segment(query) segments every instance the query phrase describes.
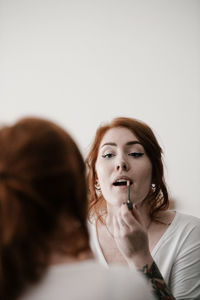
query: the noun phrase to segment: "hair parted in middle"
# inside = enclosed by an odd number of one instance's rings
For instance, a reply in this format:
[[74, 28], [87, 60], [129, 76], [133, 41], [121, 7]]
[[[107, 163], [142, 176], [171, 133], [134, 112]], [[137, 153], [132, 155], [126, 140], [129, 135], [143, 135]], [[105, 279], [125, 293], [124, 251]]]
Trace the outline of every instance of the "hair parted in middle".
[[99, 147], [102, 140], [106, 132], [110, 129], [118, 127], [123, 127], [128, 129], [135, 134], [140, 142], [143, 146], [147, 155], [151, 162], [152, 166], [152, 185], [147, 196], [143, 201], [148, 201], [150, 208], [149, 214], [152, 219], [156, 219], [156, 213], [161, 210], [166, 210], [169, 205], [168, 193], [164, 178], [164, 174], [162, 158], [162, 149], [159, 144], [151, 128], [145, 123], [137, 119], [124, 117], [118, 117], [113, 119], [110, 123], [102, 125], [97, 129], [95, 137], [90, 149], [89, 153], [86, 159], [86, 163], [88, 168], [88, 181], [89, 203], [89, 220], [96, 218], [103, 222], [103, 216], [107, 213], [106, 206], [106, 202], [102, 194], [96, 191], [95, 185], [97, 177], [95, 167], [98, 155]]

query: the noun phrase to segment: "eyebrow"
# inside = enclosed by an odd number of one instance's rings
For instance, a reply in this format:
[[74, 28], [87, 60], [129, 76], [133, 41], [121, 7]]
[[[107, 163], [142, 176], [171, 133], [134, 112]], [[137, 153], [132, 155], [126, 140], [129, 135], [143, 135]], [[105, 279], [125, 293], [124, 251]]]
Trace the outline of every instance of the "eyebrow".
[[[135, 145], [133, 144], [138, 144], [142, 145], [141, 142], [137, 141], [130, 141], [126, 143], [126, 146]], [[108, 145], [111, 146], [117, 146], [117, 144], [116, 143], [108, 142], [104, 144], [101, 146], [101, 148]]]

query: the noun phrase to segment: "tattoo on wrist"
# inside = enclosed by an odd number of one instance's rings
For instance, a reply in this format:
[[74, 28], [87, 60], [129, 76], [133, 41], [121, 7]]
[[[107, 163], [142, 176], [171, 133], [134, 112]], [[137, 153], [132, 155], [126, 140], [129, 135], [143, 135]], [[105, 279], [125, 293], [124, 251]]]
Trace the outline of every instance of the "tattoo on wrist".
[[152, 265], [150, 267], [148, 264], [144, 265], [142, 269], [138, 270], [141, 272], [146, 276], [147, 280], [151, 283], [155, 297], [159, 300], [175, 300], [175, 299], [167, 286], [157, 266], [155, 262], [153, 261]]

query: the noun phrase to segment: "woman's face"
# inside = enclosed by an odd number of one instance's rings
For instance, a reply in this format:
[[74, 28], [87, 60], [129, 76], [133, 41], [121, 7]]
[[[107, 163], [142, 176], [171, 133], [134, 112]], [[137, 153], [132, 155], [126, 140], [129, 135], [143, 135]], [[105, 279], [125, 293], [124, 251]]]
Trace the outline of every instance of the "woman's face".
[[128, 192], [127, 181], [131, 181], [130, 197], [131, 201], [136, 204], [142, 202], [147, 195], [151, 186], [152, 172], [152, 165], [143, 147], [136, 136], [128, 129], [124, 127], [117, 127], [108, 130], [105, 134], [100, 144], [96, 164], [95, 166], [96, 170], [97, 181], [99, 184], [104, 198], [109, 206], [121, 206], [122, 203], [127, 201], [128, 197]]

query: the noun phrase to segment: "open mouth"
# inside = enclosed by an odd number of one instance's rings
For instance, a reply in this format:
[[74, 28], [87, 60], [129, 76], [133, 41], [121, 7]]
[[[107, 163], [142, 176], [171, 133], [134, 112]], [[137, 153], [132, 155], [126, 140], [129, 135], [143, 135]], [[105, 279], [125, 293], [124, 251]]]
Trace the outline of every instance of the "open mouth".
[[115, 186], [128, 186], [128, 182], [130, 182], [130, 184], [134, 183], [130, 180], [120, 179], [116, 181], [112, 184]]

